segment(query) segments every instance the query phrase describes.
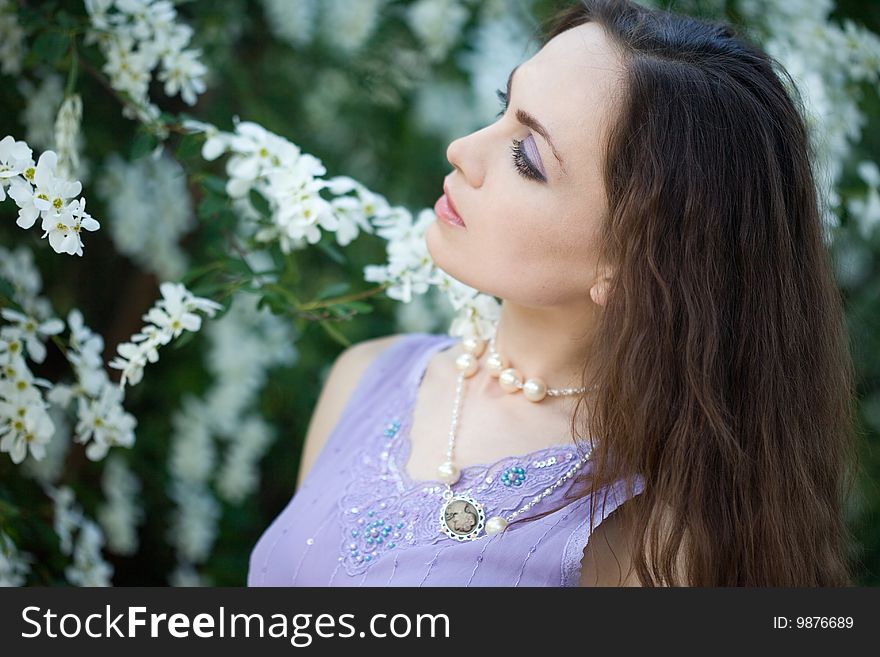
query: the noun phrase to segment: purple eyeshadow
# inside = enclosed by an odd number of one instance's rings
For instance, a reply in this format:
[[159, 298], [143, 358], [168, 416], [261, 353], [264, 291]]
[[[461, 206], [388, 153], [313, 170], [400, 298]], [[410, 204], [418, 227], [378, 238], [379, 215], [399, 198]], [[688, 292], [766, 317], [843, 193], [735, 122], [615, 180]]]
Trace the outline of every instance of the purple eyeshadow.
[[533, 136], [530, 135], [522, 141], [522, 146], [525, 152], [527, 158], [539, 171], [546, 179], [546, 174]]

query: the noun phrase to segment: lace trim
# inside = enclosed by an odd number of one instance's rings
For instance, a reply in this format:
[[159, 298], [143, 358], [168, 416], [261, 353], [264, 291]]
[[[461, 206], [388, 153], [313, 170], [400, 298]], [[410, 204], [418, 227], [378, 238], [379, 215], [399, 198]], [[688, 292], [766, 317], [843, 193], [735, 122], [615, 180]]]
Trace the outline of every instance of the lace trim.
[[[576, 587], [580, 585], [582, 570], [583, 552], [592, 533], [612, 512], [628, 499], [625, 494], [626, 481], [620, 480], [615, 485], [605, 489], [607, 494], [603, 496], [603, 500], [597, 506], [598, 521], [590, 528], [590, 501], [588, 496], [574, 503], [579, 506], [573, 512], [583, 514], [584, 518], [578, 526], [572, 531], [564, 547], [561, 563], [561, 587]], [[637, 476], [634, 485], [634, 495], [640, 494], [644, 486], [643, 477]]]
[[[403, 403], [382, 409], [387, 418], [374, 433], [364, 438], [363, 447], [352, 461], [347, 484], [338, 502], [342, 532], [341, 554], [339, 558], [348, 575], [358, 575], [386, 553], [411, 546], [453, 541], [441, 533], [437, 519], [444, 487], [441, 481], [412, 481], [404, 470], [411, 446], [408, 435], [418, 389], [430, 358], [436, 351], [450, 343], [449, 336], [442, 336], [416, 356], [408, 376], [402, 378], [406, 388], [399, 397], [391, 393], [390, 398], [403, 399]], [[507, 515], [541, 493], [569, 469], [579, 455], [575, 444], [550, 446], [526, 454], [507, 457], [490, 464], [478, 464], [462, 468], [461, 477], [454, 487], [454, 492], [469, 492], [485, 506], [487, 518], [496, 515]], [[566, 486], [562, 485], [544, 500], [565, 492]], [[484, 533], [478, 540], [488, 538]]]

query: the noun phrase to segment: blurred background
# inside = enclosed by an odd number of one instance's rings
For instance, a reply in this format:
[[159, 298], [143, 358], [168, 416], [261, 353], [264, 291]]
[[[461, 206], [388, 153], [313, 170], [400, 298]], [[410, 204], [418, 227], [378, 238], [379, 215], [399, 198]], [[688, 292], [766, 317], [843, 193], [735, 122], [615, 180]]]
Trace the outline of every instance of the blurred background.
[[[250, 548], [292, 496], [306, 427], [326, 371], [345, 344], [400, 331], [446, 331], [453, 311], [435, 288], [406, 304], [377, 294], [352, 317], [335, 316], [332, 331], [307, 317], [286, 318], [239, 296], [227, 314], [166, 352], [126, 394], [125, 409], [137, 418], [136, 443], [93, 462], [72, 439], [77, 418], [56, 408], [52, 412], [57, 429], [46, 459], [15, 464], [0, 456], [0, 582], [54, 586], [88, 582], [118, 585], [244, 585]], [[392, 203], [417, 210], [432, 207], [451, 168], [445, 157], [448, 142], [492, 122], [500, 108], [496, 90], [504, 87], [511, 68], [536, 52], [541, 22], [568, 2], [545, 0], [194, 0], [174, 3], [177, 21], [192, 28], [191, 46], [200, 49], [206, 88], [191, 105], [153, 80], [148, 91], [166, 117], [192, 117], [231, 132], [234, 117], [259, 124], [319, 158], [330, 174], [351, 176]], [[212, 259], [225, 227], [210, 185], [223, 175], [222, 165], [204, 162], [197, 142], [177, 135], [165, 142], [123, 113], [119, 94], [102, 70], [106, 60], [96, 43], [85, 43], [89, 16], [82, 2], [0, 2], [0, 133], [26, 141], [36, 151], [59, 148], [56, 120], [64, 98], [75, 90], [83, 101], [81, 129], [75, 137], [76, 173], [102, 230], [89, 234], [84, 258], [54, 254], [38, 236], [15, 227], [16, 204], [0, 202], [0, 281], [31, 265], [17, 248], [27, 247], [58, 318], [78, 307], [90, 327], [104, 338], [106, 359], [139, 328], [163, 281], [176, 281]], [[858, 429], [864, 441], [862, 476], [848, 519], [858, 542], [859, 584], [880, 584], [880, 299], [880, 1], [860, 0], [679, 0], [641, 3], [734, 23], [777, 58], [795, 78], [808, 105], [826, 204], [825, 214], [838, 280], [846, 303], [859, 389]], [[296, 282], [306, 298], [325, 298], [339, 291], [365, 289], [363, 267], [386, 261], [385, 239], [365, 233], [344, 247], [327, 242], [296, 252]], [[74, 494], [78, 511], [96, 521], [91, 551], [62, 548], [78, 513], [45, 491], [67, 486]], [[60, 351], [49, 344], [47, 357], [33, 372], [54, 381], [65, 379], [71, 369]]]

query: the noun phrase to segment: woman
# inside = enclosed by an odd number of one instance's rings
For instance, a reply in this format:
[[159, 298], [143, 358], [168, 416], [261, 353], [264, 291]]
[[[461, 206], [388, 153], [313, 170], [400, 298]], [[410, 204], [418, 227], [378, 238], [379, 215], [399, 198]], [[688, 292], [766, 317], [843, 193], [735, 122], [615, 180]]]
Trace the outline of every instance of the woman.
[[308, 431], [297, 493], [250, 555], [249, 585], [416, 586], [544, 585], [835, 586], [850, 584], [843, 506], [856, 461], [851, 428], [852, 370], [841, 305], [825, 249], [806, 131], [799, 108], [785, 90], [772, 59], [723, 25], [651, 10], [623, 0], [586, 0], [557, 16], [539, 53], [515, 69], [502, 96], [504, 111], [494, 123], [449, 145], [447, 156], [452, 167], [425, 239], [436, 264], [455, 278], [503, 300], [493, 344], [418, 333], [366, 341], [343, 352], [330, 372]]

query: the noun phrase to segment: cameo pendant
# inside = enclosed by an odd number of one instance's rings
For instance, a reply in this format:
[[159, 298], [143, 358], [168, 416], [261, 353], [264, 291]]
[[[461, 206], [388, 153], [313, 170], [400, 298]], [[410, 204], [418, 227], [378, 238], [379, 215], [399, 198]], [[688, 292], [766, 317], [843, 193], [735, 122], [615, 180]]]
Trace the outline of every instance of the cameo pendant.
[[449, 537], [459, 541], [476, 540], [485, 525], [485, 515], [483, 507], [477, 500], [467, 494], [457, 494], [445, 501], [440, 510], [439, 517], [441, 531]]

